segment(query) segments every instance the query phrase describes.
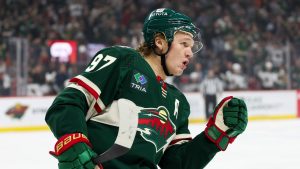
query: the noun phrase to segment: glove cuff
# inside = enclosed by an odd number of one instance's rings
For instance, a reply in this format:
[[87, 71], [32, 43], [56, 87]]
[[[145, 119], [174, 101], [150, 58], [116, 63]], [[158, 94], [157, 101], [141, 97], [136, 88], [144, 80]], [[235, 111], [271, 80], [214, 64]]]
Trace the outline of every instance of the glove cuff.
[[49, 153], [56, 156], [62, 155], [61, 154], [70, 148], [75, 144], [82, 142], [87, 144], [88, 146], [92, 147], [92, 146], [88, 139], [84, 134], [80, 133], [73, 133], [71, 134], [67, 134], [61, 137], [56, 143], [54, 148], [55, 152], [51, 151]]
[[228, 144], [233, 142], [234, 141], [236, 137], [229, 137], [227, 133], [223, 131], [217, 126], [216, 126], [214, 121], [212, 117], [210, 117], [209, 122], [208, 120], [207, 127], [205, 129], [205, 134], [211, 142], [212, 141], [221, 151], [225, 151], [227, 148]]

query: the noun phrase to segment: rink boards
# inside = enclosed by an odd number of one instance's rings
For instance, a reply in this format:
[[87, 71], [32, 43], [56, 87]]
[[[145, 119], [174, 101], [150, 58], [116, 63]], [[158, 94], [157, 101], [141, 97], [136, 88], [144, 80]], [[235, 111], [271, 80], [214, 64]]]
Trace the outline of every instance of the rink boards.
[[[231, 95], [242, 99], [247, 103], [250, 120], [271, 119], [287, 119], [300, 117], [300, 91], [292, 90], [277, 90], [275, 91], [236, 91], [224, 92], [221, 96], [217, 96], [220, 101], [223, 97]], [[39, 130], [47, 130], [48, 128], [44, 120], [46, 112], [48, 108], [54, 100], [54, 97], [7, 97], [3, 98], [0, 98], [0, 132], [18, 131]], [[197, 123], [205, 121], [204, 105], [204, 101], [201, 93], [186, 93], [186, 96], [191, 106], [190, 123]]]

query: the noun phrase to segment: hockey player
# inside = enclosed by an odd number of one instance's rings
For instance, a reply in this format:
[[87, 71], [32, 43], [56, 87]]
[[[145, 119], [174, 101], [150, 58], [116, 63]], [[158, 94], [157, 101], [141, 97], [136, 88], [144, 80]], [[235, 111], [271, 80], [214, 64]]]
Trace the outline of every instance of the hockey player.
[[92, 169], [96, 168], [113, 169], [155, 169], [159, 167], [163, 169], [197, 169], [204, 168], [220, 150], [226, 150], [228, 144], [233, 142], [235, 138], [245, 130], [247, 123], [247, 111], [245, 103], [240, 99], [229, 96], [222, 100], [216, 107], [212, 116], [209, 121], [205, 130], [192, 139], [188, 127], [188, 119], [190, 112], [190, 107], [184, 95], [175, 87], [164, 82], [167, 76], [180, 76], [188, 65], [194, 53], [198, 52], [203, 47], [199, 37], [199, 29], [194, 26], [189, 17], [170, 9], [163, 8], [155, 10], [145, 19], [143, 30], [145, 42], [136, 50], [127, 47], [117, 46], [106, 48], [96, 53], [84, 72], [70, 80], [69, 84], [56, 98], [46, 114], [46, 121], [58, 141], [55, 145], [55, 151], [50, 153], [59, 161], [58, 165], [59, 169]]

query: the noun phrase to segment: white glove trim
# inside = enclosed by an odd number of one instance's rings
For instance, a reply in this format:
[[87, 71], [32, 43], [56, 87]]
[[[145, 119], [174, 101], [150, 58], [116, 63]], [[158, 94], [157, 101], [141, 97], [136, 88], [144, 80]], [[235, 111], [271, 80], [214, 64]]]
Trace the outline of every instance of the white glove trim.
[[215, 118], [214, 116], [215, 121], [215, 125], [220, 129], [225, 132], [230, 128], [224, 124], [223, 112], [223, 108], [226, 106], [228, 106], [227, 103], [234, 97], [230, 96], [228, 97], [227, 97], [224, 99], [222, 101], [218, 106], [215, 111], [217, 111], [213, 114], [215, 114]]

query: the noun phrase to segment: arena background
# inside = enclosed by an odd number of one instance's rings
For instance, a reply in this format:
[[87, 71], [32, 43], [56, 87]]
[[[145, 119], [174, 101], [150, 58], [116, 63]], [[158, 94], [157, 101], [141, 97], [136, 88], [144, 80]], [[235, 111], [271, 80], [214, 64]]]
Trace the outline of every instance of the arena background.
[[181, 77], [168, 78], [168, 82], [176, 86], [185, 93], [191, 105], [191, 130], [194, 135], [200, 132], [205, 127], [204, 102], [199, 86], [206, 76], [208, 71], [212, 70], [223, 83], [225, 91], [218, 95], [219, 100], [225, 96], [232, 95], [244, 99], [248, 106], [250, 121], [246, 132], [228, 151], [217, 155], [216, 159], [206, 168], [273, 168], [277, 169], [286, 168], [290, 169], [299, 168], [296, 157], [299, 153], [300, 82], [300, 2], [296, 0], [185, 0], [181, 1], [177, 0], [170, 1], [160, 0], [68, 0], [64, 1], [56, 0], [30, 0], [26, 1], [8, 0], [0, 0], [0, 143], [2, 168], [45, 168], [45, 164], [55, 169], [56, 161], [47, 154], [48, 150], [52, 149], [55, 141], [44, 121], [45, 113], [56, 95], [62, 90], [69, 79], [84, 70], [86, 65], [97, 51], [105, 47], [113, 45], [123, 45], [135, 48], [143, 41], [142, 30], [143, 20], [150, 10], [163, 7], [175, 9], [188, 15], [201, 30], [204, 49], [194, 57], [190, 66]]

